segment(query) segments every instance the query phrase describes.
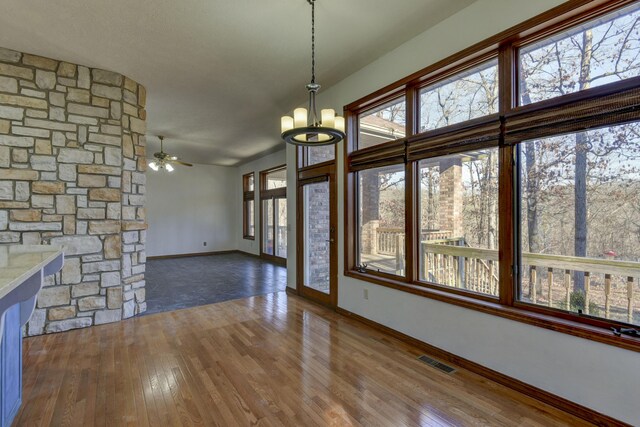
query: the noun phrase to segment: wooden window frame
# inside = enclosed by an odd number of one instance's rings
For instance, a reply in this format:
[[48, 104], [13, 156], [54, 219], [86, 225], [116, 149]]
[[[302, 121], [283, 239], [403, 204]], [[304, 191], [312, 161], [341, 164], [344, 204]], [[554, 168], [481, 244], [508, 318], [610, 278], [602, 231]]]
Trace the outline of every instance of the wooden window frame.
[[274, 254], [269, 254], [264, 252], [264, 243], [263, 234], [265, 231], [264, 224], [263, 201], [268, 200], [272, 200], [274, 209], [274, 227], [277, 226], [275, 206], [276, 208], [275, 200], [277, 199], [286, 200], [287, 194], [287, 187], [272, 189], [267, 189], [267, 174], [281, 170], [286, 170], [287, 165], [285, 164], [260, 171], [259, 196], [260, 228], [261, 232], [260, 239], [260, 257], [285, 265], [286, 265], [287, 258], [275, 255], [275, 250], [276, 236], [274, 232]]
[[[255, 240], [255, 223], [256, 225], [255, 216], [256, 211], [255, 202], [255, 187], [256, 183], [255, 178], [255, 172], [249, 172], [251, 173], [244, 174], [242, 178], [243, 188], [243, 239], [251, 240]], [[253, 236], [250, 232], [248, 212], [248, 205], [251, 200], [254, 204], [253, 221], [254, 226], [253, 229]], [[253, 177], [253, 190], [249, 190], [249, 180]]]
[[[552, 123], [557, 134], [582, 131], [588, 129], [640, 120], [640, 76], [523, 106], [518, 106], [518, 48], [631, 4], [633, 0], [571, 0], [470, 47], [354, 102], [344, 106], [347, 129], [347, 138], [344, 145], [345, 213], [344, 248], [345, 264], [344, 275], [417, 295], [627, 349], [640, 352], [640, 339], [628, 336], [617, 337], [610, 331], [611, 327], [629, 325], [611, 320], [580, 315], [557, 309], [517, 301], [516, 290], [521, 277], [518, 269], [519, 209], [516, 155], [518, 144], [531, 136], [532, 125], [542, 129]], [[418, 202], [419, 180], [418, 162], [422, 159], [490, 147], [499, 147], [499, 293], [497, 298], [417, 280], [419, 243], [415, 237], [419, 222]], [[404, 277], [371, 271], [361, 272], [356, 267], [358, 244], [357, 214], [358, 204], [357, 172], [378, 167], [405, 163], [405, 237], [406, 268]], [[418, 112], [420, 89], [496, 57], [498, 61], [499, 91], [499, 113], [417, 134], [419, 122]], [[357, 151], [358, 119], [361, 114], [402, 95], [406, 100], [406, 137]], [[555, 114], [546, 122], [540, 118], [554, 109], [570, 111], [573, 116]], [[602, 115], [594, 113], [593, 107], [605, 105]]]

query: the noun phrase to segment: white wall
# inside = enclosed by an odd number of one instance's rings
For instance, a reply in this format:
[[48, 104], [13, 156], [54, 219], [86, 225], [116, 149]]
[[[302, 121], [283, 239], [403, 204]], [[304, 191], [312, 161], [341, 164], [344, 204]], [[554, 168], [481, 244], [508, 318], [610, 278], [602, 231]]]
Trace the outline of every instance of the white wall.
[[[259, 196], [260, 172], [275, 167], [287, 164], [285, 148], [283, 143], [282, 150], [268, 155], [242, 165], [236, 168], [236, 181], [240, 183], [239, 192], [239, 200], [237, 215], [238, 221], [235, 229], [238, 236], [238, 244], [237, 248], [241, 251], [257, 255], [260, 255], [260, 238], [261, 234], [260, 223], [260, 203]], [[254, 172], [255, 204], [254, 215], [255, 213], [255, 240], [243, 239], [242, 206], [242, 176], [250, 172]], [[287, 196], [295, 192], [295, 180], [292, 186], [288, 180], [288, 189]], [[288, 235], [292, 227], [290, 225], [295, 219], [288, 215]], [[296, 245], [289, 240], [287, 246]], [[295, 209], [291, 211], [288, 204], [288, 212], [295, 212]]]
[[[147, 170], [147, 210], [148, 226], [146, 250], [148, 256], [156, 256], [233, 250], [237, 249], [238, 240], [237, 223], [241, 225], [242, 219], [237, 219], [241, 201], [241, 184], [238, 179], [237, 168], [196, 164], [191, 168], [177, 166], [175, 171], [171, 173]], [[202, 242], [208, 242], [205, 247]]]
[[[640, 423], [640, 406], [636, 403], [640, 382], [640, 354], [568, 335], [486, 314], [346, 277], [342, 273], [344, 269], [344, 182], [342, 174], [338, 174], [338, 207], [339, 229], [338, 238], [339, 282], [338, 303], [340, 307], [433, 345], [535, 386], [631, 424]], [[324, 108], [332, 107], [339, 111], [343, 106], [437, 61], [559, 4], [562, 0], [478, 0], [477, 2], [387, 54], [335, 85], [319, 94], [318, 103]], [[289, 251], [288, 285], [295, 288], [295, 251]], [[291, 147], [287, 153], [290, 175], [289, 187], [293, 188], [295, 181], [294, 166], [295, 152]], [[338, 148], [338, 171], [343, 168], [342, 147]], [[290, 209], [296, 208], [293, 194], [289, 199]], [[365, 288], [369, 290], [369, 299], [365, 301], [362, 294]], [[295, 242], [295, 232], [290, 232], [290, 239]]]

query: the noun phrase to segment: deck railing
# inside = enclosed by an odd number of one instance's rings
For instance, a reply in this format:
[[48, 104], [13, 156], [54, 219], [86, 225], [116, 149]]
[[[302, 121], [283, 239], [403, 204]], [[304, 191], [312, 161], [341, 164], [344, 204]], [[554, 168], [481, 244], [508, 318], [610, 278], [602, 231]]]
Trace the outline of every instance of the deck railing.
[[[584, 313], [631, 323], [640, 323], [640, 313], [634, 313], [634, 307], [640, 306], [640, 291], [637, 278], [640, 277], [640, 263], [636, 262], [542, 254], [522, 253], [523, 273], [521, 299], [535, 304], [575, 311], [579, 309]], [[421, 279], [439, 284], [494, 296], [498, 296], [498, 250], [472, 248], [424, 241], [421, 245]], [[579, 287], [573, 286], [574, 275], [578, 272], [580, 279]]]

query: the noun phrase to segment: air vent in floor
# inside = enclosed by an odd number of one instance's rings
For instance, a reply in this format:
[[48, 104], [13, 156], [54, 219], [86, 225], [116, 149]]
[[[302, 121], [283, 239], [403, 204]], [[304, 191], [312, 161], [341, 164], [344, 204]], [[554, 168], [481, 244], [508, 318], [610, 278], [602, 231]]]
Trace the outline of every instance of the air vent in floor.
[[455, 372], [455, 369], [452, 367], [442, 363], [429, 357], [425, 355], [421, 355], [423, 356], [418, 357], [419, 360], [445, 373], [449, 374]]

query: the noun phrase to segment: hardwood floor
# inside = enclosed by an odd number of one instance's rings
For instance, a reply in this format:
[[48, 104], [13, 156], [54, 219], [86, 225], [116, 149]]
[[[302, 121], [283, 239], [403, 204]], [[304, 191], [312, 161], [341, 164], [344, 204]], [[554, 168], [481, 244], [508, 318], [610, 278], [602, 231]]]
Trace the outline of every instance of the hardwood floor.
[[446, 426], [453, 425], [529, 426], [586, 425], [583, 421], [462, 369], [447, 375], [417, 360], [418, 350], [376, 330], [324, 308], [281, 292], [268, 295], [140, 317], [117, 323], [24, 340], [24, 403], [14, 425], [143, 426], [204, 425], [208, 426], [283, 425], [299, 426], [330, 425]]

